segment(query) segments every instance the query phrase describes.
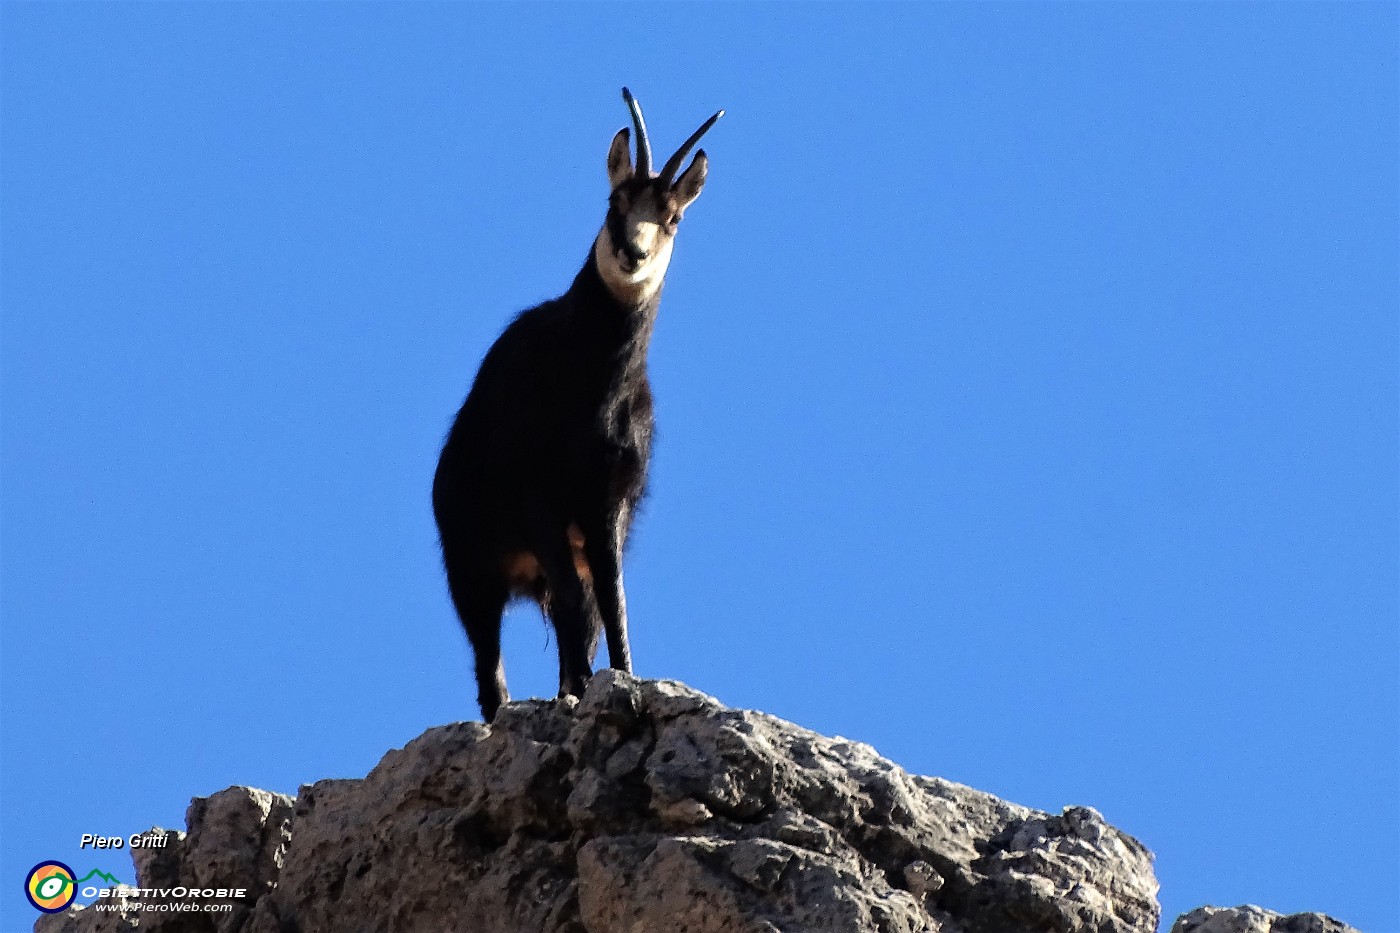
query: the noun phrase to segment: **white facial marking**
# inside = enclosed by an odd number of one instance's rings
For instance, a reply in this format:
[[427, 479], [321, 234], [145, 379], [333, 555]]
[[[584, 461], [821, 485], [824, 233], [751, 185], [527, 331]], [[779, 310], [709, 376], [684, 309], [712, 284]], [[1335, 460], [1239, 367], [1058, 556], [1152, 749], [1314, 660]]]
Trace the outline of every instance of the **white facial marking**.
[[595, 246], [595, 257], [601, 274], [609, 288], [619, 300], [630, 303], [639, 303], [650, 298], [662, 284], [672, 254], [673, 238], [665, 232], [663, 221], [654, 205], [639, 205], [630, 210], [624, 222], [624, 228], [634, 248], [646, 253], [646, 257], [632, 269], [631, 262], [613, 242], [611, 234], [605, 224], [598, 237]]

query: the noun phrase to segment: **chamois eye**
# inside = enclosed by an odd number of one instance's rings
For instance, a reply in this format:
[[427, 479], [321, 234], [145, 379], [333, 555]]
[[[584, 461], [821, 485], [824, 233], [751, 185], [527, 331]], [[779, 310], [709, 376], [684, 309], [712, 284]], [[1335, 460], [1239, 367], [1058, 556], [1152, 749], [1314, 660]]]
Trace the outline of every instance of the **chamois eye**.
[[677, 226], [681, 218], [679, 214], [671, 214], [667, 222], [668, 226]]

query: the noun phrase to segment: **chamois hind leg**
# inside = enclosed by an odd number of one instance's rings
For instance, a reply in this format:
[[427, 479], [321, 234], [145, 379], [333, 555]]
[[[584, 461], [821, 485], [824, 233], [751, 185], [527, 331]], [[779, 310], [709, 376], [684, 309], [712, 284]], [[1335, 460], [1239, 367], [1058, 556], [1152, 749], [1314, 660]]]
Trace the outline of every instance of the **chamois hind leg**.
[[591, 663], [596, 653], [601, 626], [595, 604], [574, 560], [573, 549], [567, 533], [560, 529], [537, 538], [534, 550], [546, 577], [549, 594], [547, 604], [543, 607], [555, 630], [560, 662], [560, 696], [569, 695], [580, 696], [592, 673]]
[[447, 577], [453, 601], [473, 649], [479, 702], [484, 722], [491, 723], [497, 711], [509, 698], [500, 646], [502, 617], [509, 593], [504, 582], [481, 573], [472, 573], [462, 564], [448, 560]]
[[592, 590], [600, 620], [606, 635], [610, 667], [629, 673], [633, 672], [627, 630], [627, 611], [621, 566], [622, 534], [620, 522], [614, 521], [610, 523], [602, 523], [584, 535], [584, 549], [592, 580]]

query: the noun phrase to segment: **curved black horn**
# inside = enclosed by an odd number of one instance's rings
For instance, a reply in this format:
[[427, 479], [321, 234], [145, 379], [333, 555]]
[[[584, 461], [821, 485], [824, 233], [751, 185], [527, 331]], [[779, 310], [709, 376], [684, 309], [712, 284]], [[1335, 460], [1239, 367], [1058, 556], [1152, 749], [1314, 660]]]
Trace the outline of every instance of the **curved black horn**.
[[640, 106], [627, 87], [623, 87], [622, 92], [623, 97], [629, 108], [637, 136], [637, 164], [634, 171], [637, 177], [646, 178], [650, 177], [652, 158], [651, 148]]
[[708, 119], [696, 132], [692, 134], [667, 162], [661, 172], [659, 178], [663, 184], [669, 185], [687, 155], [698, 141], [717, 121], [726, 112], [721, 110]]

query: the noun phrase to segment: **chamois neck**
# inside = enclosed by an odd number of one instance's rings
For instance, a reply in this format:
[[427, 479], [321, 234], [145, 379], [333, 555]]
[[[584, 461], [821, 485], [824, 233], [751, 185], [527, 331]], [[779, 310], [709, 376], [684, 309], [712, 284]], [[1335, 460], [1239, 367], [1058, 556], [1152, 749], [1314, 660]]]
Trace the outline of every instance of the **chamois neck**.
[[619, 288], [608, 282], [598, 264], [597, 249], [591, 249], [583, 266], [573, 282], [570, 291], [579, 297], [584, 305], [629, 321], [635, 326], [642, 326], [649, 332], [651, 323], [655, 318], [663, 282], [659, 276], [654, 283], [644, 283], [645, 287]]

